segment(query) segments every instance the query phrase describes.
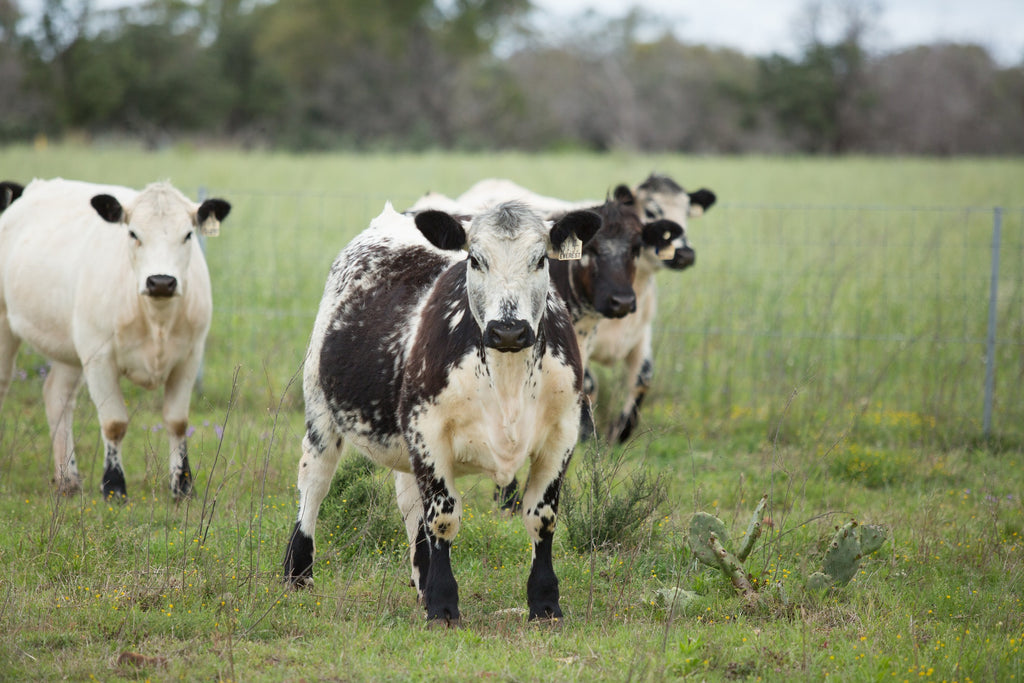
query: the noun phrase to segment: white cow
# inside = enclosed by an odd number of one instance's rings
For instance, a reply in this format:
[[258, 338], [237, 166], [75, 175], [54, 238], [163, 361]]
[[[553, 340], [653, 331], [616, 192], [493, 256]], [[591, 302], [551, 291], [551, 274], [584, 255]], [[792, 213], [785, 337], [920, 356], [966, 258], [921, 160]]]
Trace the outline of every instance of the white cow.
[[0, 216], [0, 406], [9, 388], [18, 346], [25, 340], [52, 362], [44, 386], [44, 400], [52, 442], [57, 490], [67, 495], [82, 490], [74, 449], [72, 422], [77, 393], [84, 379], [97, 410], [105, 449], [105, 464], [101, 487], [104, 498], [125, 499], [126, 489], [120, 447], [129, 421], [119, 382], [122, 376], [147, 389], [164, 388], [163, 417], [170, 439], [170, 486], [175, 499], [189, 495], [192, 485], [186, 442], [190, 396], [199, 367], [212, 312], [210, 279], [195, 233], [216, 234], [231, 205], [217, 198], [196, 205], [168, 183], [155, 183], [142, 190], [59, 179], [32, 181]]

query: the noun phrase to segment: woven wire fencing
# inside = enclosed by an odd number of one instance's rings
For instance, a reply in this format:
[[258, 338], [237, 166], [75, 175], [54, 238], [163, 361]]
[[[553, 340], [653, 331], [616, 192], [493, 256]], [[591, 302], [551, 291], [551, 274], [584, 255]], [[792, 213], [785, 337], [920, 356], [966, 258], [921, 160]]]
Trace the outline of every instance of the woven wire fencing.
[[[749, 415], [795, 423], [841, 421], [851, 414], [917, 421], [923, 433], [956, 442], [982, 435], [986, 431], [1018, 440], [1024, 428], [1024, 209], [981, 208], [750, 205], [723, 203], [690, 224], [689, 233], [697, 254], [697, 265], [684, 272], [663, 271], [658, 277], [659, 307], [654, 336], [655, 374], [645, 411], [666, 420], [726, 421]], [[239, 365], [249, 376], [248, 397], [301, 410], [301, 364], [330, 264], [337, 252], [391, 200], [399, 211], [417, 198], [335, 194], [302, 194], [220, 189], [209, 195], [230, 197], [235, 208], [220, 237], [208, 241], [207, 254], [213, 280], [216, 314], [207, 349], [204, 389], [212, 400], [228, 398], [223, 376]], [[602, 403], [617, 407], [621, 392], [615, 372], [601, 371]], [[1000, 223], [999, 252], [993, 250], [994, 224]], [[986, 372], [991, 408], [986, 416]]]

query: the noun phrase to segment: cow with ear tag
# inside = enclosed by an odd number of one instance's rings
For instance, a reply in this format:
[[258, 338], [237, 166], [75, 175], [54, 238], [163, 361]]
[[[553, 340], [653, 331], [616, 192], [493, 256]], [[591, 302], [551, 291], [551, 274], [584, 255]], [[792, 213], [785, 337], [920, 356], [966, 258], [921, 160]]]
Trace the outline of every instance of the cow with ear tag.
[[101, 490], [106, 499], [123, 500], [128, 497], [120, 447], [128, 425], [128, 414], [120, 387], [121, 376], [147, 389], [163, 388], [163, 418], [169, 437], [170, 490], [176, 499], [189, 495], [192, 485], [186, 438], [191, 391], [197, 375], [213, 310], [209, 274], [196, 234], [216, 234], [231, 205], [217, 198], [195, 204], [167, 182], [154, 183], [141, 190], [60, 179], [32, 181], [0, 216], [0, 405], [9, 387], [19, 344], [25, 341], [51, 361], [44, 387], [44, 401], [50, 430], [58, 491], [68, 495], [82, 489], [72, 430], [74, 406], [83, 380], [98, 411], [105, 453]]
[[561, 483], [576, 442], [581, 411], [582, 361], [569, 314], [549, 275], [549, 258], [573, 235], [586, 245], [601, 225], [594, 212], [572, 212], [553, 225], [520, 203], [510, 202], [475, 215], [468, 230], [451, 215], [433, 209], [411, 216], [396, 213], [390, 205], [340, 253], [330, 270], [305, 361], [304, 378], [306, 428], [298, 474], [299, 513], [285, 555], [285, 581], [299, 587], [311, 583], [316, 520], [346, 440], [372, 460], [395, 471], [396, 494], [411, 549], [412, 580], [431, 624], [452, 625], [459, 622], [458, 590], [449, 555], [462, 520], [462, 501], [454, 480], [462, 474], [483, 473], [505, 486], [528, 460], [531, 470], [521, 510], [534, 553], [526, 589], [530, 619], [562, 618], [557, 581], [552, 564], [552, 542]]

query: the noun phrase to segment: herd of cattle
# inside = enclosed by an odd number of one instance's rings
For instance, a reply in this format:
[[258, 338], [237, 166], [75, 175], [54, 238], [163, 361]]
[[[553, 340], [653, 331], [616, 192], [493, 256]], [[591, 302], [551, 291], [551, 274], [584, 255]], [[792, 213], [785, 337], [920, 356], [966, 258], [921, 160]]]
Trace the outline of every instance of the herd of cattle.
[[[449, 551], [461, 524], [462, 503], [453, 478], [476, 472], [492, 477], [507, 504], [520, 508], [534, 551], [526, 590], [530, 619], [561, 619], [558, 584], [552, 565], [552, 543], [560, 488], [572, 453], [580, 438], [628, 439], [637, 426], [641, 405], [652, 378], [651, 330], [656, 308], [655, 274], [662, 268], [682, 270], [696, 262], [686, 238], [687, 219], [701, 215], [716, 201], [711, 190], [688, 193], [667, 176], [652, 175], [635, 188], [619, 185], [604, 202], [571, 202], [544, 196], [505, 180], [483, 180], [455, 199], [429, 192], [403, 213], [390, 205], [339, 253], [330, 270], [304, 362], [305, 433], [298, 471], [299, 511], [285, 554], [284, 581], [299, 587], [312, 583], [315, 523], [346, 441], [375, 462], [391, 469], [410, 547], [412, 581], [430, 624], [455, 624], [461, 618]], [[163, 387], [163, 417], [170, 439], [170, 487], [177, 500], [193, 488], [186, 439], [189, 403], [211, 321], [212, 303], [209, 273], [195, 234], [216, 235], [231, 206], [221, 198], [195, 203], [165, 182], [140, 190], [57, 179], [0, 183], [0, 407], [9, 387], [19, 344], [25, 341], [51, 361], [43, 389], [58, 491], [67, 495], [82, 490], [71, 427], [75, 401], [83, 379], [98, 413], [105, 451], [102, 495], [122, 501], [127, 495], [120, 448], [129, 420], [119, 383], [122, 376], [147, 389]], [[594, 426], [591, 363], [626, 366], [629, 383], [619, 416], [599, 433]], [[520, 495], [515, 474], [529, 460], [529, 477]]]

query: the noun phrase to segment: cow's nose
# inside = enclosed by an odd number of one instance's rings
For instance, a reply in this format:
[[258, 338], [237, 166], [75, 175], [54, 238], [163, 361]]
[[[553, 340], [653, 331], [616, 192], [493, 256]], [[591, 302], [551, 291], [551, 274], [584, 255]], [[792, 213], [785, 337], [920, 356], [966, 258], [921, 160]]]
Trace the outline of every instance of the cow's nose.
[[167, 275], [152, 275], [147, 277], [146, 282], [146, 294], [152, 297], [170, 297], [174, 295], [176, 290], [177, 282], [175, 277]]
[[634, 293], [627, 294], [616, 294], [609, 297], [607, 313], [608, 317], [620, 318], [636, 311], [636, 298]]
[[526, 320], [521, 319], [513, 321], [493, 321], [488, 324], [485, 331], [484, 342], [487, 347], [503, 352], [511, 352], [518, 351], [531, 346], [535, 343], [536, 337]]
[[681, 270], [694, 265], [696, 256], [694, 250], [688, 246], [677, 250], [672, 260], [671, 267], [678, 270]]

